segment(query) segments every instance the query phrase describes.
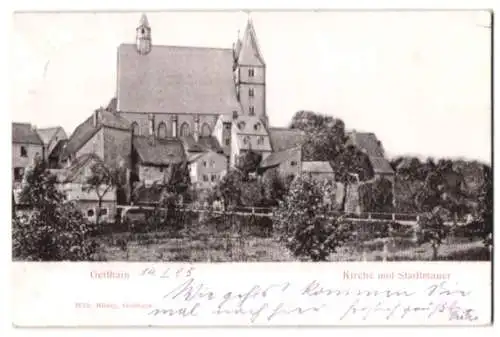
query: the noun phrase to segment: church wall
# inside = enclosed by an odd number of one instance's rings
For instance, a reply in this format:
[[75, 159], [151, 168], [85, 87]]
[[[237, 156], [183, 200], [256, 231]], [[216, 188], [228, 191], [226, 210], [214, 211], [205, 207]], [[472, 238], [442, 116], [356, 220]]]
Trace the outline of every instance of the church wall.
[[[179, 135], [181, 125], [186, 122], [189, 126], [191, 134], [193, 134], [195, 126], [195, 118], [196, 114], [178, 114], [158, 113], [154, 114], [155, 120], [155, 133], [157, 134], [159, 126], [161, 122], [165, 123], [167, 130], [167, 136], [173, 136], [172, 129], [174, 116], [177, 116], [177, 135]], [[140, 131], [140, 135], [149, 135], [148, 112], [144, 113], [121, 113], [121, 116], [128, 120], [130, 123], [134, 122], [138, 123]], [[218, 116], [217, 114], [209, 115], [199, 115], [200, 133], [203, 125], [205, 122], [209, 125], [211, 130], [213, 130]]]

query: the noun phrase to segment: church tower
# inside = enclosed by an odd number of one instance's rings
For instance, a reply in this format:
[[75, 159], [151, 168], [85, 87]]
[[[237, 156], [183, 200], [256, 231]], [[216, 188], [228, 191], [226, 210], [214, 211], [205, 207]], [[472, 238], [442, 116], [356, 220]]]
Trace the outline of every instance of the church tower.
[[249, 18], [247, 24], [242, 40], [238, 35], [238, 40], [234, 46], [233, 50], [234, 60], [234, 74], [238, 98], [244, 115], [256, 116], [260, 117], [263, 122], [268, 126], [268, 118], [266, 113], [265, 76], [266, 67], [258, 43], [252, 20]]
[[136, 29], [136, 48], [139, 53], [144, 55], [149, 53], [152, 47], [151, 34], [151, 29], [146, 15], [142, 14], [139, 25]]

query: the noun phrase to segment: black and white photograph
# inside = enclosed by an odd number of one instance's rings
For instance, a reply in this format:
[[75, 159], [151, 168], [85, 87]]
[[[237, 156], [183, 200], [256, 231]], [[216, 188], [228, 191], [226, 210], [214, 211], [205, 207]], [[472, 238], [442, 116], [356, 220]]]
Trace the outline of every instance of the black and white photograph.
[[493, 13], [485, 10], [455, 11], [241, 11], [25, 12], [14, 13], [12, 38], [13, 98], [12, 129], [12, 261], [135, 262], [314, 262], [491, 261], [493, 249], [493, 127], [492, 123]]

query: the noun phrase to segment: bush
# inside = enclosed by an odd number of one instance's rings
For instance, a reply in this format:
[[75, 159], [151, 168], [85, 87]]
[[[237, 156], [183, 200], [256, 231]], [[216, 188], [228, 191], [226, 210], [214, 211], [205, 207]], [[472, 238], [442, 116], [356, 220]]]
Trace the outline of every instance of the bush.
[[276, 210], [273, 217], [275, 224], [276, 232], [279, 238], [295, 257], [302, 258], [307, 258], [313, 261], [326, 261], [330, 254], [334, 253], [338, 247], [350, 238], [352, 226], [344, 221], [342, 217], [337, 218], [333, 217], [328, 218], [323, 216], [328, 212], [328, 205], [325, 204], [323, 191], [318, 183], [308, 176], [300, 176], [292, 182], [289, 192]]
[[70, 204], [63, 204], [57, 211], [57, 221], [47, 221], [47, 217], [40, 210], [35, 210], [31, 216], [24, 216], [16, 217], [13, 221], [12, 242], [13, 240], [13, 258], [17, 260], [40, 261], [87, 261], [95, 260], [98, 247], [97, 243], [90, 238], [94, 228], [93, 224], [85, 222], [80, 211]]

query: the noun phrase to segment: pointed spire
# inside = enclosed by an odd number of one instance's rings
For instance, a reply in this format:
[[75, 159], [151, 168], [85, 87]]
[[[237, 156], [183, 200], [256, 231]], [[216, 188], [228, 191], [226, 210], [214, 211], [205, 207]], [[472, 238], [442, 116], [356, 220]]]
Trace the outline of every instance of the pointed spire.
[[140, 26], [150, 27], [148, 19], [145, 13], [143, 13], [140, 20], [139, 25]]

